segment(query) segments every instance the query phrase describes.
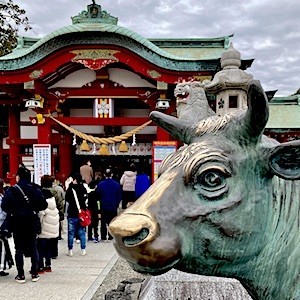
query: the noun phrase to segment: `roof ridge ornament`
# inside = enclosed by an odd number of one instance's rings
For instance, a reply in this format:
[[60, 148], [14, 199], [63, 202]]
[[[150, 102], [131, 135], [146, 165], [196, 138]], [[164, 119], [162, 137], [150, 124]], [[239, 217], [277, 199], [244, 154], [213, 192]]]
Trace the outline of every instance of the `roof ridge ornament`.
[[87, 10], [84, 10], [76, 16], [72, 17], [71, 16], [72, 22], [72, 24], [89, 23], [101, 23], [108, 24], [117, 25], [118, 19], [117, 17], [112, 16], [101, 8], [101, 5], [96, 4], [94, 0], [92, 0], [92, 4], [87, 5]]

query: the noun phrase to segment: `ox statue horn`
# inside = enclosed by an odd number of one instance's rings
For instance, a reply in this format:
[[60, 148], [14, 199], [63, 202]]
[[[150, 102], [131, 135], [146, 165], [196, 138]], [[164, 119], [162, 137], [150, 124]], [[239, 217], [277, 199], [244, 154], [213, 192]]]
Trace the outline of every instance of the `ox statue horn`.
[[171, 134], [176, 138], [183, 142], [189, 145], [191, 141], [193, 136], [194, 131], [193, 128], [193, 124], [188, 122], [184, 120], [181, 120], [172, 116], [167, 115], [163, 113], [155, 111], [154, 111], [150, 113], [150, 118], [157, 124]]
[[269, 114], [268, 102], [267, 97], [259, 81], [255, 80], [249, 81], [248, 98], [247, 96], [248, 102], [248, 107], [247, 111], [245, 115], [244, 124], [239, 131], [244, 139], [247, 141], [256, 143], [258, 139], [262, 134], [266, 125], [268, 120]]

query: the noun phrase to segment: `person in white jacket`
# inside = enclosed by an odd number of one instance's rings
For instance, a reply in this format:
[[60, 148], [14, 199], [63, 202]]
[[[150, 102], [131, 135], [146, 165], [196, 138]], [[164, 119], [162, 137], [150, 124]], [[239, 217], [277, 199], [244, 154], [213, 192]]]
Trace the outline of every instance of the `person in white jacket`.
[[37, 240], [38, 245], [39, 257], [39, 274], [46, 272], [52, 272], [51, 265], [52, 250], [51, 247], [51, 241], [50, 239], [58, 237], [59, 233], [59, 212], [56, 206], [55, 198], [47, 187], [48, 183], [48, 179], [51, 180], [49, 175], [44, 175], [41, 179], [42, 192], [49, 206], [44, 210], [39, 212], [39, 216], [41, 221], [41, 232], [38, 236], [38, 242]]
[[124, 172], [120, 180], [120, 183], [122, 187], [122, 209], [126, 209], [128, 207], [136, 200], [135, 194], [136, 174], [137, 176], [135, 165], [131, 164], [128, 169], [128, 170]]

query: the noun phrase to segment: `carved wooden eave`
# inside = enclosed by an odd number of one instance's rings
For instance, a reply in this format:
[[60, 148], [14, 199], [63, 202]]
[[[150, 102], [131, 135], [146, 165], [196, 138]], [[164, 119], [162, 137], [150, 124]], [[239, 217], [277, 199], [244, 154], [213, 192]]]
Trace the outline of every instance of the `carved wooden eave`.
[[[113, 55], [113, 60], [109, 63], [119, 62], [131, 66], [132, 69], [150, 78], [164, 78], [175, 83], [178, 72], [185, 72], [196, 75], [202, 75], [214, 73], [219, 65], [219, 59], [194, 60], [173, 55], [161, 49], [146, 39], [128, 29], [116, 25], [92, 24], [77, 24], [65, 27], [52, 33], [39, 41], [28, 48], [20, 49], [12, 53], [0, 58], [0, 70], [1, 74], [5, 74], [7, 79], [10, 83], [15, 82], [29, 81], [33, 79], [43, 78], [50, 75], [63, 66], [65, 68], [71, 64], [77, 56], [74, 51], [110, 51], [117, 51], [118, 53]], [[107, 58], [105, 57], [97, 56], [99, 60]], [[0, 82], [5, 80], [0, 76]], [[173, 76], [168, 79], [171, 73]]]

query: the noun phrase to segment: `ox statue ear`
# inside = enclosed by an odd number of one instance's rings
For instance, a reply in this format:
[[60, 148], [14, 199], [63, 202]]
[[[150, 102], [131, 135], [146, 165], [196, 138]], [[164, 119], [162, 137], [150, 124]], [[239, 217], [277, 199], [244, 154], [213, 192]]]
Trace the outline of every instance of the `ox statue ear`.
[[153, 121], [168, 132], [173, 136], [181, 141], [186, 144], [190, 144], [192, 139], [193, 133], [192, 124], [191, 124], [186, 121], [165, 114], [157, 111], [154, 111], [150, 113], [150, 119]]
[[295, 180], [300, 179], [300, 141], [292, 141], [294, 142], [289, 142], [281, 144], [271, 150], [268, 161], [271, 172], [281, 178], [291, 180]]

